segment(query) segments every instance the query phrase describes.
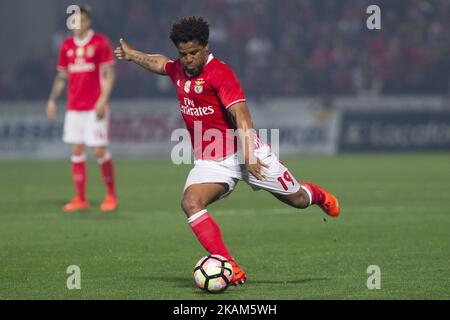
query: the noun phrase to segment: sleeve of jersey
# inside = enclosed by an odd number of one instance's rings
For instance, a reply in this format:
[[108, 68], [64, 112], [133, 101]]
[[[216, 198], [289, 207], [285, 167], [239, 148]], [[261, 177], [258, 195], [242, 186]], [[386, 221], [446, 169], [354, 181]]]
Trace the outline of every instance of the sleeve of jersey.
[[216, 74], [216, 89], [220, 100], [225, 108], [228, 109], [238, 103], [246, 101], [245, 96], [236, 75], [229, 67], [225, 67]]
[[167, 75], [174, 81], [175, 69], [175, 62], [171, 60], [170, 60], [168, 61], [167, 61], [164, 67], [164, 69]]
[[63, 71], [67, 70], [68, 63], [67, 59], [65, 46], [64, 43], [61, 46], [58, 59], [57, 68], [58, 71]]
[[115, 63], [112, 47], [112, 46], [109, 40], [105, 38], [102, 45], [100, 52], [99, 61], [100, 64], [105, 65], [114, 65]]

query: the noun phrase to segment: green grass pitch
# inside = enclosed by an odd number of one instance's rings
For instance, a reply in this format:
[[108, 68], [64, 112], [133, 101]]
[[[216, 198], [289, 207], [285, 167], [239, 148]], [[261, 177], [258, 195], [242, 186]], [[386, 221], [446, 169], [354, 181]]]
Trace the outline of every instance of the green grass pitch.
[[[98, 209], [104, 190], [98, 168], [91, 157], [88, 168], [88, 195], [93, 209], [84, 213], [61, 213], [61, 207], [73, 194], [68, 162], [0, 162], [0, 299], [450, 299], [450, 154], [402, 154], [344, 155], [333, 157], [287, 157], [284, 161], [299, 180], [316, 182], [336, 194], [342, 206], [342, 215], [337, 219], [328, 218], [316, 207], [301, 211], [286, 206], [264, 191], [255, 192], [242, 181], [230, 197], [209, 207], [210, 212], [219, 224], [229, 249], [248, 274], [248, 282], [242, 287], [232, 287], [218, 295], [207, 294], [194, 287], [192, 273], [195, 262], [206, 253], [194, 237], [180, 208], [182, 189], [190, 166], [176, 166], [167, 161], [117, 159], [116, 164], [120, 209], [114, 213], [100, 213]], [[81, 270], [81, 290], [68, 290], [66, 284], [68, 276], [66, 272], [68, 265], [78, 265]], [[368, 290], [366, 285], [369, 275], [366, 268], [375, 264], [381, 269], [381, 290]]]

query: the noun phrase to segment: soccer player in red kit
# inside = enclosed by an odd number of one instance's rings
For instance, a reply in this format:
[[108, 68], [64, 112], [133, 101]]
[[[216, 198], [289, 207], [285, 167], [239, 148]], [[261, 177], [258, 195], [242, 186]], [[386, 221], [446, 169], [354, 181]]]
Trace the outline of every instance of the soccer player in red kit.
[[56, 101], [63, 91], [68, 79], [68, 94], [67, 111], [65, 115], [63, 141], [72, 145], [72, 175], [76, 190], [76, 196], [62, 208], [67, 212], [85, 210], [90, 207], [85, 194], [86, 178], [86, 146], [91, 147], [99, 164], [107, 191], [106, 196], [100, 207], [102, 211], [114, 211], [118, 205], [115, 188], [114, 167], [108, 147], [109, 99], [115, 80], [114, 66], [115, 62], [112, 47], [109, 40], [103, 35], [94, 32], [91, 28], [91, 10], [87, 7], [80, 7], [80, 28], [74, 30], [74, 36], [68, 38], [62, 43], [57, 68], [58, 72], [55, 79], [47, 106], [47, 117], [54, 122], [56, 118]]
[[[179, 101], [181, 114], [191, 135], [196, 163], [188, 176], [182, 201], [182, 207], [188, 218], [188, 222], [199, 241], [210, 254], [218, 254], [228, 259], [233, 266], [234, 273], [232, 283], [236, 285], [244, 283], [247, 277], [245, 272], [239, 267], [225, 245], [219, 227], [206, 209], [209, 204], [230, 194], [239, 180], [244, 180], [254, 188], [267, 190], [280, 200], [296, 208], [305, 208], [313, 204], [319, 205], [329, 216], [336, 217], [341, 213], [336, 197], [312, 183], [299, 183], [266, 144], [262, 143], [254, 132], [253, 125], [244, 94], [237, 78], [231, 68], [213, 56], [208, 49], [209, 25], [203, 18], [189, 17], [177, 21], [172, 27], [170, 37], [179, 52], [179, 59], [173, 61], [162, 55], [154, 54], [150, 55], [134, 50], [122, 39], [115, 53], [118, 59], [131, 61], [157, 74], [169, 76], [175, 86]], [[209, 147], [213, 140], [207, 133], [212, 131], [219, 132], [222, 140], [214, 153]], [[234, 142], [238, 138], [229, 132], [237, 128], [241, 149], [238, 153]]]

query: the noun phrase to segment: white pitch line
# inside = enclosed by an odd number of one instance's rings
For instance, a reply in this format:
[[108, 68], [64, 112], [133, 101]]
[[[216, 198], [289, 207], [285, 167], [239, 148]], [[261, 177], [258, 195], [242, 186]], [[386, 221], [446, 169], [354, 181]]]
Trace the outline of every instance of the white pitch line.
[[292, 209], [288, 208], [284, 209], [278, 208], [280, 209], [262, 209], [264, 210], [258, 209], [245, 209], [239, 210], [235, 209], [223, 210], [216, 210], [216, 214], [219, 215], [226, 215], [224, 216], [233, 215], [270, 215], [274, 214], [279, 215], [291, 215], [302, 214], [301, 210]]
[[[225, 210], [217, 209], [207, 210], [214, 215], [221, 216], [244, 215], [290, 215], [307, 214], [309, 213], [299, 209], [283, 208], [276, 209], [229, 209]], [[157, 211], [153, 214], [162, 215], [166, 215], [172, 213], [168, 211]]]
[[[214, 215], [221, 216], [248, 215], [307, 215], [312, 213], [308, 210], [304, 210], [292, 208], [286, 208], [260, 209], [212, 209], [208, 211]], [[390, 212], [402, 212], [406, 210], [421, 210], [417, 206], [411, 207], [406, 206], [402, 205], [392, 206], [386, 206], [354, 205], [349, 205], [344, 208], [349, 211], [356, 211], [366, 213], [373, 213], [384, 212], [388, 210]], [[164, 215], [172, 213], [168, 211], [158, 211], [154, 214], [159, 214]]]

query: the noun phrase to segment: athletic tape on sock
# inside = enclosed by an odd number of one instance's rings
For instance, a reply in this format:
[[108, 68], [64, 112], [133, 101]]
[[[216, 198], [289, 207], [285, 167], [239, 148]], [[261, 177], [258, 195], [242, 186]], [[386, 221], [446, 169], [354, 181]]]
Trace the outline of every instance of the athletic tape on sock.
[[189, 224], [191, 224], [195, 221], [199, 219], [201, 217], [206, 213], [207, 213], [207, 210], [205, 209], [202, 210], [189, 217], [187, 221], [188, 221]]
[[309, 201], [309, 207], [312, 203], [312, 195], [311, 191], [306, 187], [307, 186], [301, 185], [301, 188], [306, 191], [307, 195], [308, 193]]
[[87, 157], [85, 153], [81, 153], [83, 154], [72, 154], [71, 157], [71, 161], [74, 163], [81, 163], [86, 161], [87, 159]]
[[98, 164], [102, 165], [103, 164], [111, 159], [111, 154], [108, 150], [103, 156], [103, 157], [97, 159]]

